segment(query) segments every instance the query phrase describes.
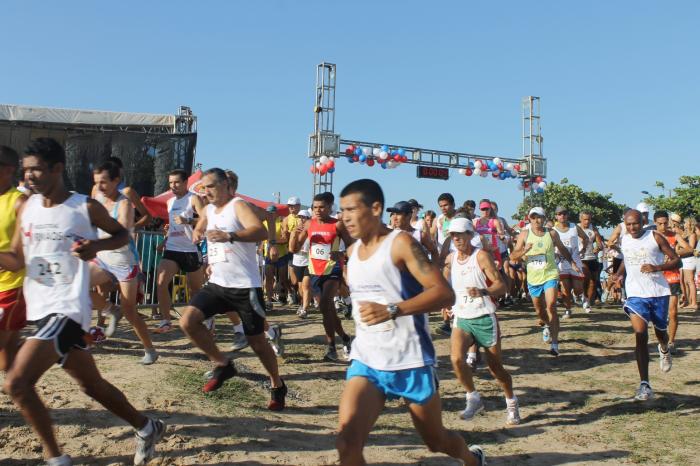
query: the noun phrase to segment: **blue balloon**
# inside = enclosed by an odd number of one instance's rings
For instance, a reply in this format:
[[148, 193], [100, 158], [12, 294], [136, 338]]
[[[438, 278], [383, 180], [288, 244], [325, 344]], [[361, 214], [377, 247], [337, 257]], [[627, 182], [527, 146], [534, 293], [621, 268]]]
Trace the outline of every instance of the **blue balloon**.
[[358, 148], [355, 149], [355, 154], [359, 156], [359, 155], [363, 154], [362, 149], [358, 147]]
[[474, 163], [472, 162], [468, 162], [468, 168], [473, 169], [474, 169]]
[[506, 173], [505, 172], [501, 172], [499, 175], [499, 177], [501, 180], [505, 180], [507, 177]]
[[327, 173], [334, 173], [335, 171], [335, 167], [328, 169]]
[[367, 157], [363, 154], [361, 154], [360, 156], [359, 154], [359, 159], [360, 163], [364, 163], [366, 161]]
[[352, 163], [350, 164], [354, 163], [354, 159], [352, 157], [348, 157], [347, 159], [349, 163]]
[[387, 164], [385, 163], [381, 163], [382, 170], [383, 169], [387, 169]]
[[398, 149], [398, 155], [403, 156], [405, 155], [405, 150], [403, 149]]
[[389, 150], [388, 146], [386, 145], [382, 145], [381, 147], [381, 151], [386, 152], [390, 151]]
[[496, 164], [490, 161], [489, 160], [488, 165], [490, 170], [492, 171], [496, 170], [497, 166]]

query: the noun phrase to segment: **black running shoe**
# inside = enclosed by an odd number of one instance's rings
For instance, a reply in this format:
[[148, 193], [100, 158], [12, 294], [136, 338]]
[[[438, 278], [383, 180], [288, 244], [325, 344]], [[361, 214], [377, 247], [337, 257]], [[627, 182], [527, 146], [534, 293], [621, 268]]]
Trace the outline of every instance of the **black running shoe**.
[[282, 386], [280, 387], [270, 389], [271, 396], [270, 400], [268, 404], [268, 409], [272, 411], [280, 411], [284, 409], [285, 405], [285, 400], [287, 393], [287, 387], [283, 380], [282, 382]]
[[222, 386], [225, 381], [237, 375], [237, 371], [231, 361], [225, 366], [218, 366], [212, 371], [211, 378], [207, 382], [201, 390], [206, 393], [212, 392], [218, 389]]

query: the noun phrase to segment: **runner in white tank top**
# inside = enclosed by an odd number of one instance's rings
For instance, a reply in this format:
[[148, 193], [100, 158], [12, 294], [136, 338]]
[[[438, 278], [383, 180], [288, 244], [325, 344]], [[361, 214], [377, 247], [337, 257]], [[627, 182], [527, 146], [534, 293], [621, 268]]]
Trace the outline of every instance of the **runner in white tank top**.
[[248, 342], [268, 372], [271, 384], [271, 399], [267, 409], [278, 411], [284, 409], [287, 389], [278, 372], [277, 358], [265, 335], [265, 311], [263, 306], [262, 285], [257, 262], [256, 243], [267, 238], [267, 232], [255, 213], [243, 199], [235, 198], [225, 172], [217, 167], [204, 172], [202, 183], [209, 204], [203, 212], [194, 232], [194, 239], [199, 242], [205, 235], [208, 243], [208, 255], [211, 272], [209, 281], [191, 300], [180, 320], [180, 325], [191, 340], [216, 365], [209, 380], [203, 387], [204, 392], [216, 391], [227, 380], [235, 376], [237, 372], [230, 358], [219, 350], [212, 335], [203, 324], [204, 320], [233, 311], [239, 313]]
[[[397, 228], [410, 234], [424, 249], [435, 264], [439, 259], [439, 254], [435, 242], [431, 239], [430, 234], [427, 228], [419, 229], [413, 228], [411, 225], [412, 214], [414, 209], [410, 203], [405, 201], [400, 201], [392, 207], [386, 209], [387, 212], [394, 214]], [[421, 226], [425, 225], [421, 222]]]
[[664, 236], [654, 231], [644, 231], [642, 227], [642, 214], [634, 209], [625, 213], [625, 225], [628, 234], [622, 237], [622, 251], [625, 259], [613, 279], [619, 282], [626, 276], [625, 282], [628, 297], [623, 308], [630, 318], [633, 330], [636, 336], [636, 346], [635, 353], [641, 381], [635, 396], [636, 400], [645, 401], [653, 398], [653, 392], [649, 383], [648, 365], [649, 361], [648, 348], [648, 323], [654, 324], [654, 331], [659, 342], [658, 347], [661, 372], [671, 371], [672, 361], [668, 345], [669, 338], [667, 330], [670, 289], [662, 271], [677, 269], [682, 262]]
[[572, 263], [567, 260], [559, 254], [556, 254], [557, 265], [558, 267], [565, 311], [562, 318], [566, 319], [572, 316], [572, 307], [575, 301], [575, 298], [583, 295], [583, 265], [580, 258], [579, 245], [579, 239], [581, 240], [581, 244], [584, 249], [588, 246], [588, 238], [581, 228], [575, 224], [569, 222], [569, 217], [567, 209], [561, 206], [556, 208], [556, 223], [554, 228], [558, 233], [561, 241], [567, 249], [578, 269], [574, 270]]
[[586, 235], [588, 239], [587, 248], [580, 247], [580, 252], [582, 256], [582, 260], [584, 275], [584, 288], [585, 298], [583, 304], [584, 310], [591, 313], [591, 307], [595, 300], [597, 293], [597, 289], [600, 283], [601, 264], [598, 260], [598, 254], [604, 246], [603, 240], [597, 228], [592, 222], [592, 213], [589, 211], [582, 211], [579, 215], [580, 222], [578, 225]]
[[384, 197], [380, 186], [373, 180], [364, 179], [353, 182], [342, 190], [340, 203], [345, 227], [356, 242], [348, 248], [347, 282], [351, 292], [356, 331], [350, 355], [352, 362], [348, 370], [339, 409], [339, 430], [337, 442], [341, 464], [364, 464], [363, 446], [387, 399], [404, 398], [419, 433], [423, 433], [431, 451], [438, 451], [459, 459], [469, 466], [485, 465], [484, 454], [479, 447], [468, 448], [459, 434], [446, 430], [442, 423], [441, 409], [434, 368], [435, 352], [430, 338], [426, 314], [436, 308], [449, 306], [454, 301], [454, 294], [436, 266], [430, 263], [422, 247], [406, 232], [392, 231], [382, 224]]
[[169, 173], [169, 186], [174, 197], [168, 200], [169, 227], [164, 245], [164, 253], [157, 270], [157, 296], [159, 312], [162, 319], [154, 331], [158, 333], [166, 333], [172, 329], [171, 314], [172, 298], [170, 294], [169, 287], [174, 276], [179, 273], [185, 273], [187, 278], [188, 296], [193, 296], [201, 287], [204, 280], [204, 272], [202, 266], [202, 258], [193, 238], [193, 232], [192, 227], [195, 223], [195, 212], [200, 216], [204, 208], [204, 202], [197, 196], [188, 191], [187, 184], [187, 173], [183, 170], [178, 169]]
[[[100, 287], [112, 284], [116, 279], [120, 297], [120, 308], [114, 308], [97, 290], [91, 293], [93, 307], [112, 315], [105, 334], [108, 338], [116, 332], [117, 324], [122, 314], [127, 318], [144, 347], [145, 353], [140, 362], [145, 365], [154, 364], [159, 357], [154, 348], [148, 329], [144, 321], [137, 312], [137, 305], [139, 290], [139, 275], [140, 271], [137, 254], [132, 235], [135, 212], [131, 202], [119, 192], [118, 187], [120, 180], [119, 167], [107, 161], [95, 169], [93, 174], [98, 200], [107, 210], [112, 218], [119, 222], [130, 234], [128, 244], [114, 250], [98, 252], [96, 258], [90, 263], [91, 273], [91, 286]], [[102, 239], [110, 237], [109, 233], [98, 229], [98, 237]]]
[[455, 319], [451, 339], [451, 361], [456, 374], [466, 391], [466, 406], [461, 415], [462, 419], [469, 420], [484, 409], [480, 394], [476, 391], [470, 366], [464, 360], [470, 346], [475, 343], [484, 348], [489, 367], [493, 375], [504, 390], [507, 410], [506, 425], [516, 425], [520, 423], [520, 418], [517, 399], [513, 392], [511, 375], [503, 367], [501, 355], [499, 326], [496, 316], [496, 303], [494, 297], [505, 292], [506, 286], [490, 254], [471, 245], [474, 234], [474, 226], [470, 220], [461, 218], [452, 220], [449, 231], [452, 241], [457, 250], [447, 258], [447, 264], [443, 272], [445, 277], [450, 280], [456, 296], [452, 309]]
[[[4, 387], [40, 439], [49, 464], [68, 466], [73, 463], [68, 455], [62, 454], [52, 428], [50, 414], [36, 392], [35, 384], [54, 363], [60, 363], [79, 384], [88, 395], [135, 428], [137, 444], [134, 465], [143, 465], [153, 456], [155, 445], [163, 436], [166, 426], [160, 421], [149, 419], [137, 411], [119, 390], [103, 379], [90, 352], [86, 352], [91, 313], [89, 293], [90, 281], [87, 261], [94, 258], [99, 251], [119, 248], [128, 242], [128, 233], [98, 202], [83, 195], [69, 192], [64, 184], [65, 151], [54, 139], [40, 138], [30, 142], [23, 160], [25, 178], [36, 193], [28, 199], [19, 214], [10, 252], [0, 252], [0, 268], [14, 272], [26, 266], [27, 274], [24, 286], [28, 320], [34, 321], [38, 330], [20, 348], [12, 366], [5, 378]], [[96, 239], [96, 227], [110, 233], [110, 238]]]

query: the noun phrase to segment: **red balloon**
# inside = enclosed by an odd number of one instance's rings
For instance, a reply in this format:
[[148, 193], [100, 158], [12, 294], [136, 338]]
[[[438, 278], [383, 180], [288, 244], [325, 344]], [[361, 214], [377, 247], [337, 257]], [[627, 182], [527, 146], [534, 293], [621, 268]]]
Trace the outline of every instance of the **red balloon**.
[[347, 147], [349, 148], [346, 148], [345, 153], [348, 155], [352, 155], [354, 153], [354, 149], [350, 148], [352, 147]]
[[543, 181], [543, 178], [541, 176], [537, 176], [535, 179], [536, 182], [539, 183]]
[[322, 175], [326, 175], [328, 171], [328, 169], [325, 165], [320, 168], [319, 173]]
[[501, 162], [502, 163], [498, 163], [497, 166], [499, 170], [503, 170], [503, 163]]
[[355, 155], [352, 157], [354, 162], [358, 162], [359, 160], [359, 156], [357, 155]]
[[350, 145], [347, 150], [349, 150], [353, 152], [354, 152], [356, 148], [355, 147], [354, 145]]
[[335, 164], [336, 163], [332, 160], [330, 160], [327, 162], [327, 166], [330, 170], [330, 168], [334, 168]]
[[492, 175], [493, 178], [497, 178], [499, 177], [499, 173], [495, 172], [493, 172]]
[[397, 154], [393, 156], [393, 159], [397, 162], [401, 162], [401, 156], [398, 154]]
[[375, 162], [373, 159], [368, 159], [366, 162], [366, 164], [370, 167], [374, 166]]
[[472, 176], [473, 172], [471, 168], [467, 168], [465, 171], [465, 175], [468, 176]]
[[316, 170], [315, 165], [312, 165], [310, 168], [310, 172], [313, 174], [315, 174]]
[[515, 170], [519, 171], [520, 169], [520, 164], [515, 164], [514, 167]]
[[524, 182], [523, 185], [524, 188], [528, 188], [530, 185], [530, 183], [528, 182]]

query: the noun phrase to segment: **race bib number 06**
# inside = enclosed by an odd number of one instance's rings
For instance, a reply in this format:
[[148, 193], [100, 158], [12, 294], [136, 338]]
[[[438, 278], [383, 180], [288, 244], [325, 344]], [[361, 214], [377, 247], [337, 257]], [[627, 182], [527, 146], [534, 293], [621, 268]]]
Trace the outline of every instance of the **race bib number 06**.
[[327, 261], [330, 260], [331, 252], [331, 244], [321, 244], [315, 243], [311, 244], [309, 254], [312, 259], [323, 260]]
[[50, 254], [32, 257], [27, 268], [27, 273], [30, 278], [46, 286], [67, 285], [72, 283], [77, 271], [79, 264], [79, 260], [68, 253], [58, 253], [56, 254]]

